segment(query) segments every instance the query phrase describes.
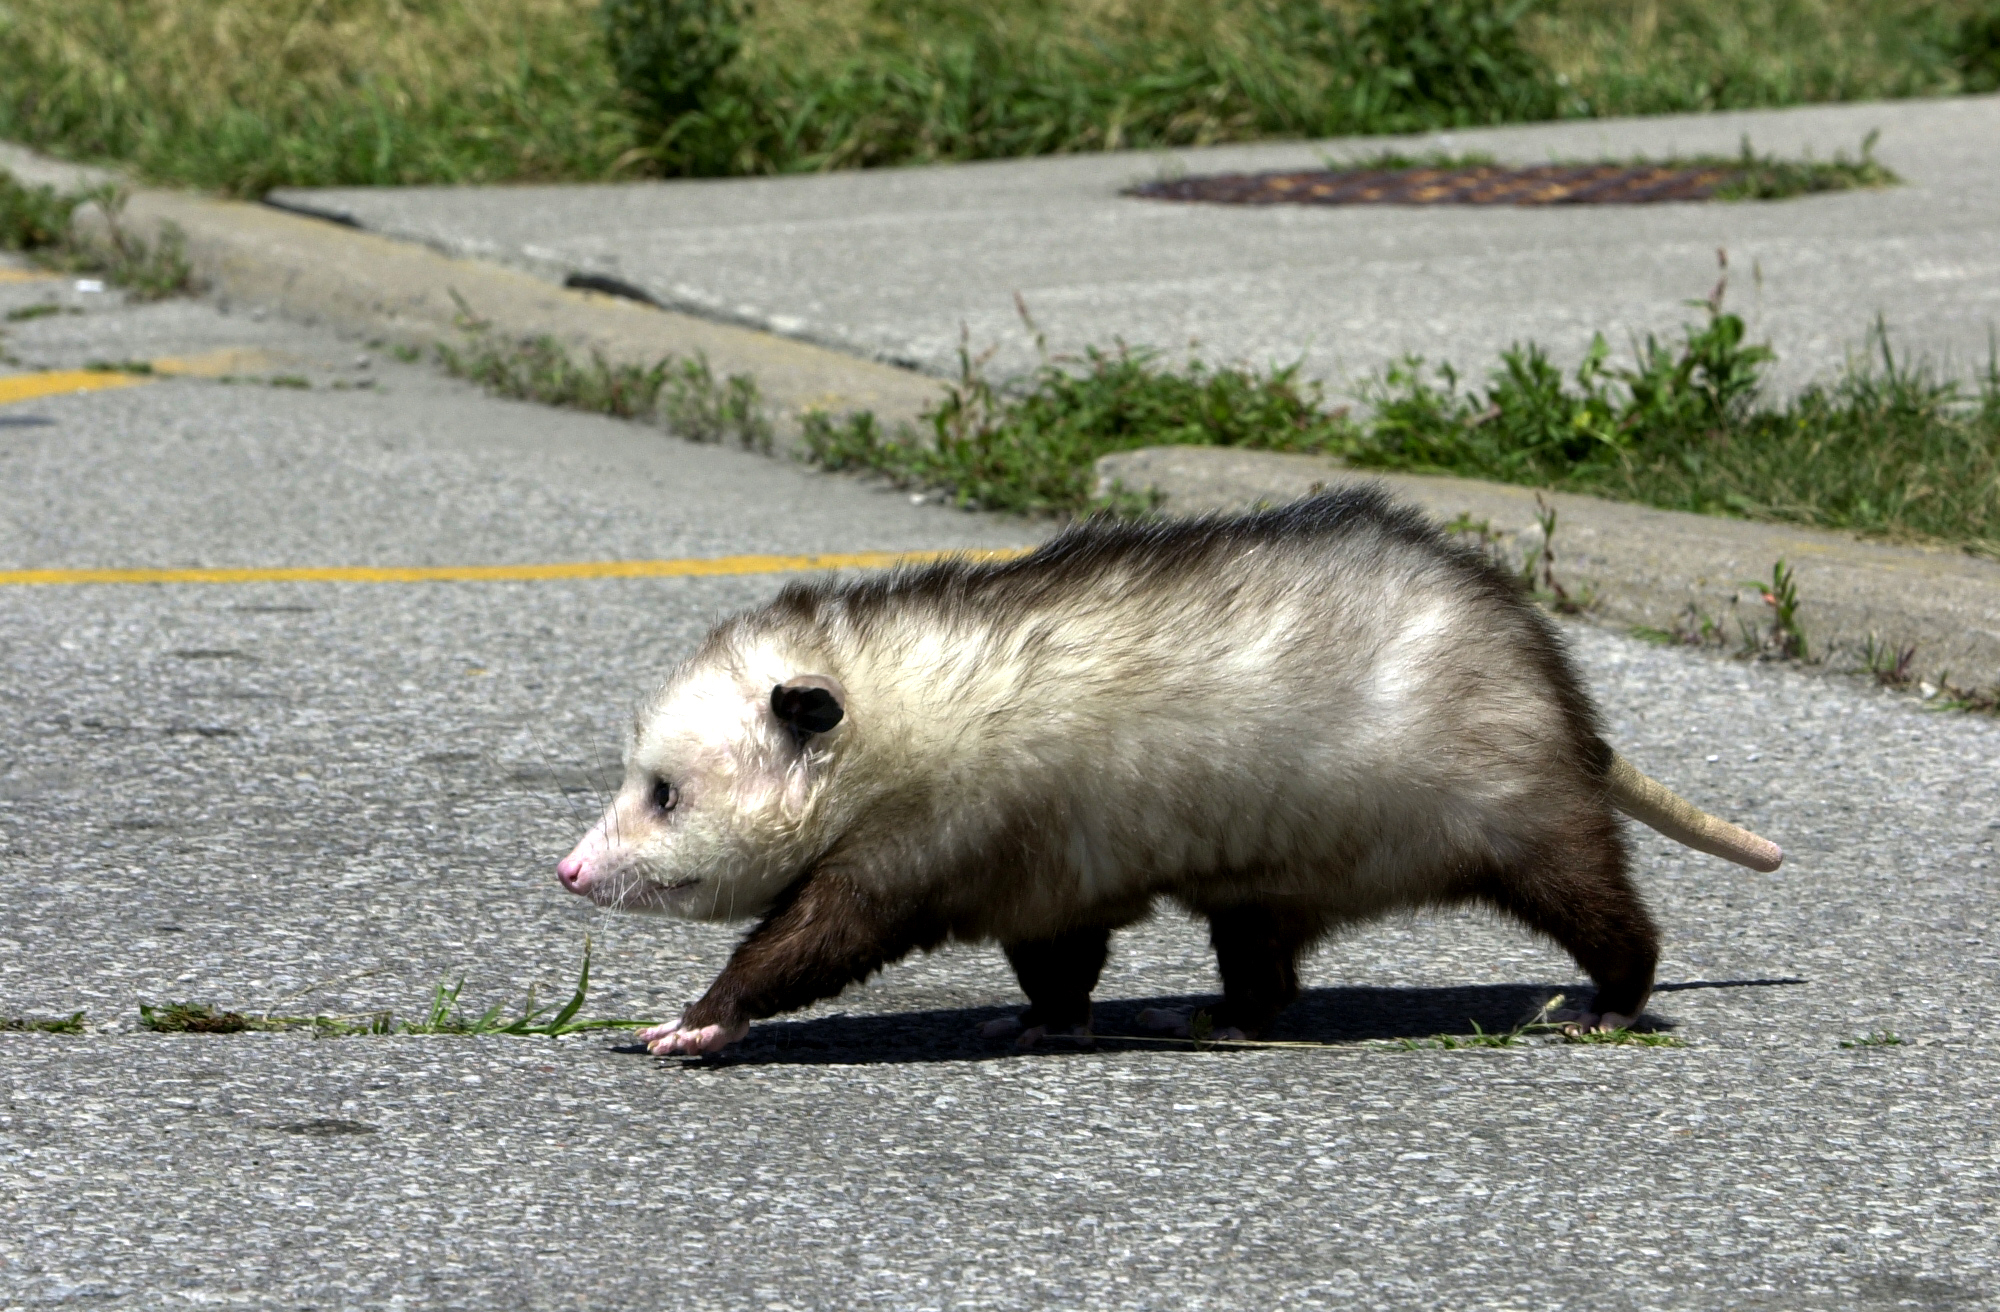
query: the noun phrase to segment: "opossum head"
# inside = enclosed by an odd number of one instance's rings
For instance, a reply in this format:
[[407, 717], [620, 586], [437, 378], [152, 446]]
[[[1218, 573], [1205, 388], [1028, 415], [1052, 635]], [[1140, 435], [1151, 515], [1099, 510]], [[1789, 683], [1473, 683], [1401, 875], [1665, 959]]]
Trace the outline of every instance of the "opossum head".
[[759, 914], [803, 869], [816, 849], [811, 821], [815, 802], [851, 727], [846, 724], [846, 693], [831, 675], [795, 673], [755, 660], [736, 670], [709, 664], [682, 671], [638, 717], [628, 746], [623, 784], [598, 822], [557, 866], [564, 887], [605, 907], [707, 920], [728, 920]]

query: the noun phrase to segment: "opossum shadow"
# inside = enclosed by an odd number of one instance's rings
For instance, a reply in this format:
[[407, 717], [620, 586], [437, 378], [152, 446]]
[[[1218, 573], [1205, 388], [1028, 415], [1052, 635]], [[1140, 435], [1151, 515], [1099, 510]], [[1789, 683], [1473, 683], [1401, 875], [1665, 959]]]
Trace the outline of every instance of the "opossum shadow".
[[[1009, 1041], [981, 1038], [978, 1028], [989, 1021], [1018, 1014], [1018, 1005], [1003, 1007], [956, 1008], [869, 1015], [837, 1014], [796, 1021], [768, 1021], [753, 1025], [745, 1039], [700, 1065], [818, 1064], [860, 1065], [1071, 1057], [1093, 1050], [1052, 1042], [1024, 1053]], [[1590, 986], [1522, 983], [1434, 988], [1349, 986], [1308, 989], [1279, 1019], [1265, 1039], [1336, 1044], [1506, 1032], [1530, 1020], [1557, 994], [1587, 999]], [[1133, 1039], [1148, 1034], [1137, 1021], [1144, 1008], [1195, 1010], [1215, 1007], [1221, 999], [1211, 994], [1099, 1000], [1094, 1008], [1095, 1051], [1173, 1050], [1173, 1046]], [[1659, 991], [1801, 984], [1804, 980], [1788, 979], [1704, 981], [1660, 985]], [[1674, 1020], [1648, 1012], [1636, 1028], [1661, 1031], [1673, 1029]], [[643, 1054], [642, 1046], [624, 1045], [617, 1051]]]

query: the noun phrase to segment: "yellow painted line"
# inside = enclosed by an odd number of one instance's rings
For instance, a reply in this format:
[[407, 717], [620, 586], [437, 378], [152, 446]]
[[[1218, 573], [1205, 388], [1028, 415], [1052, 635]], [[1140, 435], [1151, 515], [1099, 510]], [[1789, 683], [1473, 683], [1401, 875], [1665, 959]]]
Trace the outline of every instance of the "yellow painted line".
[[0, 284], [58, 280], [61, 275], [44, 271], [0, 266]]
[[259, 348], [227, 348], [195, 355], [161, 358], [151, 361], [151, 375], [109, 370], [64, 370], [0, 376], [0, 404], [138, 385], [160, 376], [220, 377], [225, 375], [262, 373], [283, 363], [281, 358]]
[[953, 557], [977, 561], [1013, 559], [1028, 553], [1033, 547], [960, 551], [868, 552], [797, 555], [740, 555], [723, 557], [478, 566], [406, 567], [315, 567], [143, 569], [51, 569], [0, 571], [0, 586], [104, 584], [226, 584], [286, 582], [385, 583], [527, 581], [618, 578], [712, 577], [846, 569], [876, 569], [925, 563]]
[[149, 381], [146, 376], [119, 372], [87, 370], [65, 370], [0, 376], [0, 404], [54, 396], [133, 386]]
[[150, 362], [155, 374], [214, 378], [229, 375], [261, 373], [290, 362], [259, 347], [228, 348], [187, 356], [173, 356], [156, 358]]

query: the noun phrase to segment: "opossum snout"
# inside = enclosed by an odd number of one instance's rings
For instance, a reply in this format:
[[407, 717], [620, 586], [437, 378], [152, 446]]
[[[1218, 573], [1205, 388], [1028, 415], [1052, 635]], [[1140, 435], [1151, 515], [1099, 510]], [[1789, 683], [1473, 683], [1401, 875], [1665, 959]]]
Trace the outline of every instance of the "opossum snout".
[[570, 853], [558, 862], [556, 870], [559, 881], [569, 892], [595, 899], [609, 891], [601, 886], [620, 863], [611, 837], [616, 828], [614, 816], [608, 815], [578, 841]]

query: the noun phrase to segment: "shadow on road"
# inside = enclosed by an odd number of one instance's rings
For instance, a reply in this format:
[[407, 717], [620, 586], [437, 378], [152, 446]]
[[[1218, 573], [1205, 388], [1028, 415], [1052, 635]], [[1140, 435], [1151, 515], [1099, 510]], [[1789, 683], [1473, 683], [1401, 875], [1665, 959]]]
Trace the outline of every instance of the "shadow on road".
[[[1074, 1055], [1078, 1050], [1054, 1043], [1023, 1054], [1008, 1041], [981, 1039], [978, 1030], [986, 1022], [1017, 1013], [1018, 1006], [941, 1009], [878, 1015], [835, 1015], [796, 1021], [769, 1021], [754, 1025], [745, 1040], [702, 1064], [890, 1064]], [[1268, 1040], [1349, 1043], [1508, 1031], [1529, 1020], [1556, 994], [1587, 999], [1589, 985], [1516, 984], [1437, 988], [1356, 986], [1309, 989], [1281, 1016]], [[1096, 1052], [1162, 1047], [1117, 1037], [1143, 1034], [1136, 1017], [1146, 1007], [1193, 1009], [1213, 1007], [1220, 1001], [1215, 994], [1101, 1000], [1095, 1005]], [[1672, 982], [1657, 986], [1656, 995], [1695, 989], [1732, 989], [1800, 985], [1802, 978]], [[1675, 1022], [1648, 1011], [1639, 1028], [1669, 1030]], [[617, 1051], [644, 1055], [642, 1046], [628, 1044]]]

